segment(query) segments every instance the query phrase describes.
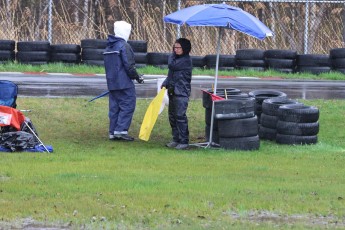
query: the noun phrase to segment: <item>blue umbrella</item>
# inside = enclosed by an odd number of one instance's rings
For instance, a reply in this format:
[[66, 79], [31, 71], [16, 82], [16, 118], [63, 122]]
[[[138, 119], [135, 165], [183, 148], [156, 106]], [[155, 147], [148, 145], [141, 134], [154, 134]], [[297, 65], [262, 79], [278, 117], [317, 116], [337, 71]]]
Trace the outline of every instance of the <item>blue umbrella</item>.
[[[209, 26], [218, 27], [219, 31], [217, 47], [217, 54], [216, 63], [215, 80], [213, 92], [216, 94], [217, 90], [218, 70], [220, 49], [220, 41], [223, 29], [224, 28], [236, 30], [259, 39], [261, 40], [269, 36], [273, 36], [273, 32], [257, 18], [245, 11], [237, 7], [233, 7], [224, 3], [222, 4], [207, 4], [191, 6], [170, 14], [164, 17], [164, 22], [181, 25], [196, 26]], [[210, 133], [208, 146], [211, 145], [213, 128], [213, 119], [211, 119]], [[214, 104], [213, 102], [212, 111], [212, 118], [214, 115]]]

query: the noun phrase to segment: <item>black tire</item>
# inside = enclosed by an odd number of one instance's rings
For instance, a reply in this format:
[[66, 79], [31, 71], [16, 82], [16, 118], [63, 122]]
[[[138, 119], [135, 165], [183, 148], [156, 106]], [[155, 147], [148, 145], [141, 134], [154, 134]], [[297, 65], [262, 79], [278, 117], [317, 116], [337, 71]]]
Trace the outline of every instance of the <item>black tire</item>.
[[278, 116], [274, 116], [265, 114], [266, 113], [261, 113], [260, 120], [260, 125], [265, 127], [267, 128], [276, 129], [276, 127], [278, 120]]
[[51, 56], [51, 62], [55, 62], [70, 63], [76, 63], [76, 64], [81, 62], [81, 55], [76, 53], [52, 53]]
[[148, 60], [147, 62], [148, 59], [147, 58], [147, 53], [143, 53], [135, 52], [134, 54], [134, 58], [136, 63], [145, 64], [147, 64]]
[[289, 73], [287, 74], [294, 73], [295, 73], [295, 70], [297, 69], [293, 68], [294, 69], [286, 68], [269, 68], [271, 69], [278, 72], [285, 73]]
[[277, 124], [277, 133], [282, 134], [288, 135], [307, 136], [313, 136], [318, 134], [319, 130], [319, 122], [303, 123], [290, 122], [282, 121], [278, 121]]
[[277, 97], [285, 98], [287, 97], [286, 93], [280, 91], [274, 90], [253, 90], [255, 91], [251, 91], [247, 94], [252, 97], [260, 104], [262, 104], [262, 103], [265, 99]]
[[50, 63], [47, 61], [22, 61], [19, 63], [27, 65], [35, 65], [33, 66], [42, 65], [46, 65]]
[[81, 40], [81, 47], [82, 49], [86, 48], [99, 49], [105, 49], [107, 45], [107, 40], [105, 39], [85, 39]]
[[262, 103], [262, 112], [268, 115], [277, 116], [279, 115], [278, 110], [280, 106], [290, 104], [303, 104], [295, 100], [284, 97], [273, 97], [275, 98], [271, 98], [265, 99]]
[[50, 43], [47, 41], [21, 41], [17, 42], [17, 50], [18, 52], [25, 51], [50, 51]]
[[127, 42], [129, 43], [132, 48], [133, 52], [143, 53], [147, 53], [147, 41], [143, 40], [128, 40]]
[[258, 135], [258, 121], [256, 116], [253, 117], [240, 119], [224, 120], [218, 120], [218, 131], [219, 137], [245, 137], [254, 136]]
[[202, 68], [204, 68], [206, 64], [205, 57], [206, 56], [191, 56], [193, 67]]
[[276, 59], [268, 58], [267, 57], [266, 62], [268, 68], [276, 69], [276, 68], [280, 69], [284, 69], [286, 68], [291, 69], [295, 69], [296, 67], [296, 61], [293, 59]]
[[242, 67], [240, 66], [251, 67], [261, 67], [265, 68], [266, 67], [266, 63], [265, 60], [236, 60], [236, 67]]
[[329, 55], [313, 54], [301, 54], [297, 56], [297, 66], [299, 67], [303, 66], [314, 67], [331, 67]]
[[299, 66], [297, 70], [299, 72], [305, 72], [317, 75], [323, 73], [327, 73], [331, 71], [331, 67], [317, 67], [303, 66]]
[[280, 134], [278, 133], [276, 137], [276, 142], [280, 144], [299, 145], [312, 144], [316, 144], [318, 140], [317, 136], [316, 135], [312, 136], [306, 136], [288, 135]]
[[147, 53], [147, 64], [155, 66], [164, 65], [168, 65], [168, 61], [169, 55], [172, 53], [162, 53], [150, 52], [152, 53]]
[[258, 135], [250, 137], [245, 137], [229, 138], [219, 137], [219, 141], [220, 147], [225, 149], [232, 150], [246, 150], [244, 151], [253, 150], [258, 150], [260, 146], [260, 141]]
[[104, 66], [104, 60], [82, 60], [81, 63], [87, 65], [100, 66]]
[[[218, 67], [235, 67], [235, 55], [219, 55], [219, 60]], [[207, 55], [205, 56], [206, 66], [208, 68], [215, 68], [216, 66], [216, 61], [217, 55]]]
[[51, 45], [51, 52], [54, 53], [75, 53], [79, 54], [81, 51], [81, 47], [80, 45], [72, 44], [54, 44], [56, 45]]
[[85, 48], [83, 49], [81, 54], [82, 60], [104, 60], [104, 54], [103, 56], [104, 50], [105, 49], [97, 49], [89, 48]]
[[340, 69], [345, 68], [345, 58], [334, 58], [336, 59], [331, 59], [331, 63], [332, 67], [336, 69]]
[[278, 111], [279, 115], [278, 114], [279, 120], [284, 121], [293, 122], [304, 123], [317, 122], [319, 118], [319, 109], [313, 106], [309, 106], [301, 104], [293, 104], [289, 105], [283, 105], [279, 107]]
[[13, 40], [0, 40], [0, 51], [14, 51], [15, 47], [15, 41]]
[[264, 71], [267, 69], [264, 67], [258, 67], [244, 66], [236, 66], [235, 70], [236, 69], [245, 70], [260, 71]]
[[264, 140], [268, 140], [272, 141], [276, 140], [277, 130], [272, 128], [265, 127], [261, 125], [259, 125], [259, 131], [258, 131], [260, 139]]
[[241, 50], [236, 50], [236, 54], [235, 56], [236, 60], [264, 60], [265, 55], [265, 51], [264, 50], [256, 49], [239, 49]]
[[17, 61], [22, 63], [25, 62], [49, 62], [50, 60], [50, 53], [47, 51], [19, 51], [18, 53], [17, 51], [16, 57]]
[[219, 120], [226, 119], [235, 119], [253, 117], [255, 116], [255, 102], [254, 98], [247, 97], [249, 98], [231, 98], [227, 100], [222, 100], [216, 101], [214, 102], [215, 118]]
[[270, 50], [266, 50], [265, 52], [265, 56], [266, 58], [281, 59], [296, 59], [297, 55], [297, 51], [293, 50], [285, 50], [277, 49], [274, 49]]
[[15, 59], [15, 51], [5, 50], [0, 50], [0, 61], [14, 61]]
[[335, 49], [331, 49], [330, 52], [330, 57], [331, 59], [338, 58], [345, 58], [345, 48], [333, 48]]

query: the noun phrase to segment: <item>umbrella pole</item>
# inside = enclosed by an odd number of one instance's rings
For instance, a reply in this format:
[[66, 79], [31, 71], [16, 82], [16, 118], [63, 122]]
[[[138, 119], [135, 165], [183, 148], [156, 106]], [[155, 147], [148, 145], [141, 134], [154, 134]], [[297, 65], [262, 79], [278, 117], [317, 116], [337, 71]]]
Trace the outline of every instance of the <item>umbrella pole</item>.
[[[217, 95], [217, 90], [218, 74], [219, 64], [220, 46], [220, 41], [222, 33], [222, 28], [220, 27], [219, 29], [217, 45], [217, 50], [216, 63], [215, 76], [215, 80], [213, 92], [214, 95]], [[210, 128], [209, 141], [207, 146], [206, 147], [206, 148], [211, 146], [212, 145], [213, 135], [214, 117], [214, 105], [215, 103], [212, 99], [212, 104], [211, 121]]]

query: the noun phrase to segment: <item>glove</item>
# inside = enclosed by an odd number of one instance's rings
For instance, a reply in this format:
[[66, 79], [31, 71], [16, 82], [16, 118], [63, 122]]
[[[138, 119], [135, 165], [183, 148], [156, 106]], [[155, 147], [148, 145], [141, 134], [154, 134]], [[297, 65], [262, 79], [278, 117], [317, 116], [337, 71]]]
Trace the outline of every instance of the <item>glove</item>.
[[143, 84], [144, 83], [144, 79], [142, 73], [140, 76], [139, 74], [135, 80], [140, 84]]

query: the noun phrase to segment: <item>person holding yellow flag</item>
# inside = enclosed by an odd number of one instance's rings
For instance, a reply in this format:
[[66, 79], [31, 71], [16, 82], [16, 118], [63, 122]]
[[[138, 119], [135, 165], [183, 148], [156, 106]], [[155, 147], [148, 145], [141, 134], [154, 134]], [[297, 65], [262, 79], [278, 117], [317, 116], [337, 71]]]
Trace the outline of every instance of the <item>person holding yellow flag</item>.
[[181, 150], [189, 148], [189, 138], [188, 119], [186, 114], [191, 90], [192, 68], [192, 61], [189, 54], [191, 50], [191, 42], [185, 38], [180, 38], [175, 41], [173, 48], [173, 51], [168, 60], [168, 67], [169, 69], [167, 77], [162, 84], [161, 88], [165, 87], [168, 91], [169, 103], [168, 112], [170, 125], [172, 129], [172, 141], [166, 144], [167, 147]]

